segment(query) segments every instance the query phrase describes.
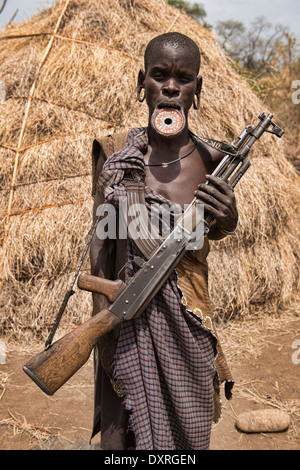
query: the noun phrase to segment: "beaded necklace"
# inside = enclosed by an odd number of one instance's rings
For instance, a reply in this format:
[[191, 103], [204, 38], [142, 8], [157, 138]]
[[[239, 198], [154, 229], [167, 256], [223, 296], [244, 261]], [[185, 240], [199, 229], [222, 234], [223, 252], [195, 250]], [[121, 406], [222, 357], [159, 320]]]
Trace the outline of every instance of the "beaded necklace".
[[165, 168], [174, 163], [181, 161], [181, 160], [186, 158], [193, 153], [197, 146], [197, 142], [194, 147], [190, 152], [183, 156], [178, 158], [178, 159], [173, 160], [173, 161], [156, 164], [145, 164], [145, 166], [150, 167], [161, 167]]

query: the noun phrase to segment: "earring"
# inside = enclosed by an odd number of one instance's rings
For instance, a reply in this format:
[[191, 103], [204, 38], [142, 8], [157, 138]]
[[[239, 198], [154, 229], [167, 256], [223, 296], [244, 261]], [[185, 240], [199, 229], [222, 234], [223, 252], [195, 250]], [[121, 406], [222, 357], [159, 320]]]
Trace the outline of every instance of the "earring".
[[137, 91], [137, 99], [141, 104], [145, 99], [145, 92], [143, 97], [141, 97], [141, 95], [142, 87], [140, 87]]
[[[200, 106], [200, 99], [199, 95], [195, 94], [195, 96], [193, 102], [193, 108], [196, 110], [198, 110]], [[195, 99], [196, 96], [197, 102]]]

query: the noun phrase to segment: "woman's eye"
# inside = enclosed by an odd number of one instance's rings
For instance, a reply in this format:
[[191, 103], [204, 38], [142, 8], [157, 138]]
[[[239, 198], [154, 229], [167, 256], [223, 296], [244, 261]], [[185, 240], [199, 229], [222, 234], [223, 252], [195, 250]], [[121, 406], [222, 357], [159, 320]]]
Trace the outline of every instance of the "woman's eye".
[[191, 78], [188, 76], [181, 76], [180, 79], [182, 82], [187, 83], [191, 81]]
[[157, 80], [163, 80], [164, 78], [164, 74], [162, 73], [157, 73], [154, 75], [154, 79]]

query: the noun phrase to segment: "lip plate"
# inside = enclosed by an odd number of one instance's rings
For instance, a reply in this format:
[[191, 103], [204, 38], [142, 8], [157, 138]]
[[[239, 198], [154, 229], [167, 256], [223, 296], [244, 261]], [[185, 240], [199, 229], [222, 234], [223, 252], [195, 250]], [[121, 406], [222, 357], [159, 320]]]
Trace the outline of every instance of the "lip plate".
[[[152, 115], [151, 122], [152, 127], [161, 135], [168, 136], [173, 136], [181, 133], [185, 125], [185, 117], [181, 110], [176, 109], [172, 107], [166, 108], [157, 108]], [[165, 121], [167, 118], [171, 119], [171, 123], [167, 125]]]

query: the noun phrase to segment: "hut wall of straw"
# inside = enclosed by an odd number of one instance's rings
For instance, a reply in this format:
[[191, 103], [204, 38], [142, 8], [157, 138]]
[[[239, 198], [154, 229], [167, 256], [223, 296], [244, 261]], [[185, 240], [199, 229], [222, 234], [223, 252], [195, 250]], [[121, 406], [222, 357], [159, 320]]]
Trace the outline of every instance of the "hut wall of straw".
[[[91, 147], [93, 138], [147, 124], [147, 106], [137, 102], [135, 89], [138, 70], [143, 67], [143, 54], [146, 45], [155, 35], [169, 31], [180, 31], [195, 40], [202, 52], [201, 72], [204, 80], [200, 111], [191, 110], [190, 125], [193, 132], [204, 137], [233, 141], [246, 125], [254, 123], [264, 107], [248, 86], [236, 73], [211, 33], [183, 13], [167, 5], [161, 0], [62, 0], [21, 24], [11, 25], [0, 34], [0, 79], [6, 86], [6, 102], [0, 105], [0, 157], [1, 205], [0, 246], [1, 266], [0, 321], [2, 332], [13, 330], [17, 333], [27, 326], [41, 331], [53, 323], [65, 293], [71, 282], [86, 242], [92, 219]], [[297, 211], [299, 194], [297, 173], [285, 157], [285, 141], [265, 134], [251, 152], [252, 166], [236, 189], [240, 218], [240, 226], [237, 233], [223, 241], [213, 243], [209, 257], [210, 277], [210, 293], [219, 318], [240, 317], [251, 314], [262, 308], [265, 313], [277, 311], [293, 300], [299, 286], [299, 221]], [[67, 324], [81, 323], [91, 315], [91, 294], [81, 291], [70, 299], [63, 322]], [[89, 271], [88, 258], [82, 269]]]

